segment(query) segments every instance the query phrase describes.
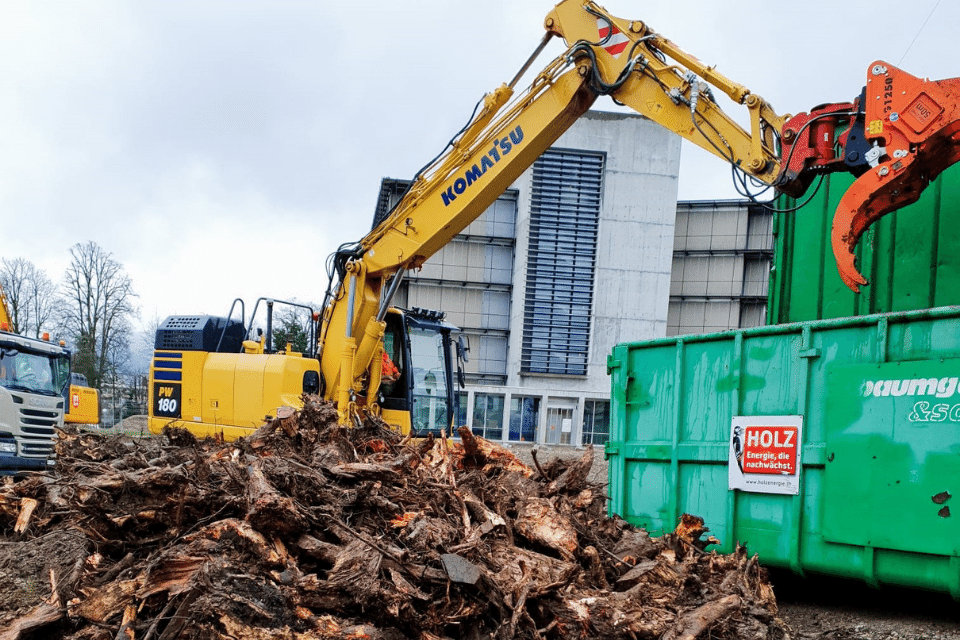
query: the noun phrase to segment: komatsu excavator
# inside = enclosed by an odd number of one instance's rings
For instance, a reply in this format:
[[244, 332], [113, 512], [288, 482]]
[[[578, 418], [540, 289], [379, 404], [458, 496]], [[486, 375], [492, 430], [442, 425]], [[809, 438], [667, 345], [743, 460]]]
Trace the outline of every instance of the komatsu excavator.
[[[315, 354], [270, 353], [254, 341], [234, 340], [230, 350], [212, 347], [233, 330], [224, 319], [206, 319], [205, 329], [212, 336], [204, 346], [198, 327], [174, 348], [164, 348], [160, 334], [151, 373], [151, 430], [175, 419], [199, 432], [236, 436], [258, 425], [281, 404], [294, 404], [299, 393], [312, 390], [337, 403], [341, 421], [350, 423], [363, 411], [372, 411], [406, 433], [451, 428], [454, 398], [448, 339], [418, 341], [427, 348], [412, 349], [408, 331], [417, 324], [412, 315], [391, 309], [391, 299], [405, 271], [417, 268], [475, 219], [602, 95], [627, 106], [730, 163], [744, 187], [748, 180], [800, 198], [818, 176], [839, 170], [858, 176], [842, 199], [833, 221], [832, 242], [841, 279], [856, 292], [866, 281], [855, 267], [854, 248], [865, 230], [882, 215], [914, 202], [932, 179], [960, 158], [960, 79], [923, 81], [881, 60], [868, 65], [865, 85], [852, 101], [824, 104], [793, 117], [778, 114], [767, 101], [691, 56], [642, 21], [618, 19], [590, 0], [563, 0], [546, 16], [544, 39], [514, 79], [484, 97], [471, 118], [443, 152], [420, 171], [399, 203], [358, 243], [343, 247], [333, 258], [337, 279], [328, 290]], [[401, 381], [401, 390], [385, 394], [380, 384], [385, 338], [392, 357], [402, 355], [401, 368], [426, 371], [415, 359], [425, 354], [432, 360], [432, 403], [447, 402], [442, 410], [423, 411], [424, 395], [411, 374]], [[526, 90], [515, 94], [515, 84], [554, 36], [564, 39], [568, 49], [546, 65]], [[719, 106], [714, 94], [720, 92], [745, 109], [749, 128], [742, 127]], [[438, 336], [445, 330], [435, 317], [417, 329]], [[244, 416], [232, 409], [244, 403], [254, 406]]]

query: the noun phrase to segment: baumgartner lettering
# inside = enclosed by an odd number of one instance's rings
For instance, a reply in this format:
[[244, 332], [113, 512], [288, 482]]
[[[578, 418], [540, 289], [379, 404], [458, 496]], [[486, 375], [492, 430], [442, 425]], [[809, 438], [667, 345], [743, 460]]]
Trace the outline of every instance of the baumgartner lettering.
[[441, 193], [444, 205], [449, 206], [458, 196], [463, 194], [469, 186], [478, 181], [486, 173], [487, 169], [491, 168], [523, 141], [524, 134], [519, 124], [514, 131], [510, 132], [508, 137], [501, 139], [494, 139], [492, 148], [483, 156], [478, 164], [474, 164], [465, 171], [463, 175], [455, 179], [452, 185], [445, 191]]
[[954, 395], [957, 391], [960, 378], [956, 377], [946, 377], [942, 378], [930, 378], [891, 380], [865, 381], [862, 391], [863, 397], [868, 397], [934, 396], [938, 398], [946, 398]]
[[938, 403], [931, 406], [930, 402], [922, 401], [918, 401], [914, 406], [913, 410], [907, 419], [912, 422], [960, 422], [960, 404], [951, 405], [944, 403]]

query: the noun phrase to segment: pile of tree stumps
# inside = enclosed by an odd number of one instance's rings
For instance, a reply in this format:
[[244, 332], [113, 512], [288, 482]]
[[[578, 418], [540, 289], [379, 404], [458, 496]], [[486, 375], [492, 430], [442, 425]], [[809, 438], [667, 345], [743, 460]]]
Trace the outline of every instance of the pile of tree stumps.
[[606, 513], [603, 488], [586, 482], [593, 452], [572, 463], [557, 460], [531, 470], [505, 449], [461, 429], [457, 439], [404, 440], [373, 417], [354, 429], [338, 426], [334, 407], [309, 396], [302, 411], [281, 416], [240, 442], [197, 441], [185, 430], [168, 429], [162, 437], [139, 440], [71, 431], [61, 435], [55, 472], [29, 477], [0, 488], [0, 640], [64, 637], [88, 640], [202, 638], [291, 639], [365, 638], [398, 640], [558, 638], [777, 639], [789, 637], [763, 569], [742, 549], [728, 556], [705, 551], [703, 520], [686, 515], [675, 532], [655, 538]]

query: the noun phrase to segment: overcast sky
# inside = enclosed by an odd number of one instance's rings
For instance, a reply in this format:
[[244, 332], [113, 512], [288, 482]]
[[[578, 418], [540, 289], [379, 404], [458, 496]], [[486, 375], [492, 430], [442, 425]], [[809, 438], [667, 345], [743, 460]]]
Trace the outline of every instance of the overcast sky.
[[[462, 126], [479, 97], [512, 77], [542, 37], [542, 22], [553, 3], [522, 0], [383, 2], [372, 1], [85, 1], [0, 0], [0, 258], [28, 258], [60, 283], [73, 244], [93, 240], [115, 256], [133, 280], [144, 324], [174, 314], [225, 313], [235, 296], [252, 303], [258, 295], [320, 302], [326, 283], [324, 260], [340, 243], [357, 240], [368, 232], [381, 177], [410, 178]], [[827, 102], [853, 100], [864, 84], [868, 65], [879, 57], [916, 75], [939, 79], [960, 75], [960, 3], [953, 0], [874, 0], [782, 2], [778, 0], [604, 0], [612, 15], [642, 20], [692, 54], [769, 100], [779, 113], [797, 113]], [[680, 176], [680, 199], [735, 198], [726, 165], [685, 143]], [[533, 68], [540, 68], [562, 49], [557, 43]], [[611, 109], [612, 103], [602, 97], [594, 108]]]

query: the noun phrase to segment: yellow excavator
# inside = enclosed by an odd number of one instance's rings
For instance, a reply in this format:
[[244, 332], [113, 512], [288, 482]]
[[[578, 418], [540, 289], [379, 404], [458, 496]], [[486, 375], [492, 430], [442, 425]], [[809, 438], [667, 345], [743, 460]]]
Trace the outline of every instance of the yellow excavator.
[[100, 402], [98, 390], [90, 386], [86, 377], [82, 374], [73, 372], [71, 376], [70, 383], [67, 393], [66, 413], [63, 420], [67, 424], [83, 425], [87, 427], [99, 425], [100, 421]]
[[[449, 432], [455, 412], [454, 353], [461, 351], [438, 313], [395, 310], [390, 303], [405, 272], [419, 267], [479, 215], [602, 95], [629, 107], [731, 164], [745, 191], [751, 182], [798, 198], [823, 174], [844, 170], [858, 177], [841, 201], [834, 220], [833, 245], [841, 277], [854, 290], [866, 282], [854, 265], [854, 249], [863, 232], [882, 215], [915, 201], [929, 181], [960, 158], [960, 79], [924, 81], [880, 60], [868, 66], [865, 86], [851, 102], [825, 104], [793, 117], [778, 114], [767, 101], [691, 56], [642, 21], [617, 18], [592, 1], [564, 0], [545, 17], [545, 37], [514, 79], [485, 96], [464, 128], [416, 176], [400, 202], [361, 241], [341, 247], [332, 258], [331, 284], [316, 324], [316, 342], [304, 353], [272, 349], [269, 314], [267, 335], [252, 339], [244, 321], [210, 317], [172, 317], [159, 330], [151, 372], [150, 430], [157, 432], [173, 420], [201, 435], [241, 436], [284, 406], [298, 406], [300, 393], [312, 391], [336, 402], [342, 423], [353, 423], [363, 411], [375, 412], [404, 433]], [[527, 89], [515, 94], [515, 85], [553, 37], [563, 38], [568, 48], [543, 68]], [[717, 91], [745, 109], [749, 128], [740, 127], [716, 102]], [[400, 378], [381, 385], [384, 365], [398, 367]]]

